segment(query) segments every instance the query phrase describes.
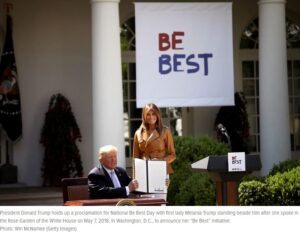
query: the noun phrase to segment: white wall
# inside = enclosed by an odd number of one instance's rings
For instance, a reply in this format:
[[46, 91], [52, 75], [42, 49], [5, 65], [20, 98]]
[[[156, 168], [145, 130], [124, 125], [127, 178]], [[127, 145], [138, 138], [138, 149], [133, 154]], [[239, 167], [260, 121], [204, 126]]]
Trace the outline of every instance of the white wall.
[[39, 143], [41, 130], [51, 95], [57, 93], [61, 93], [69, 99], [74, 114], [82, 134], [82, 142], [78, 144], [84, 166], [85, 175], [92, 167], [92, 112], [91, 71], [91, 55], [90, 4], [88, 0], [15, 0], [12, 14], [14, 22], [13, 35], [21, 96], [23, 128], [23, 138], [14, 147], [14, 164], [18, 166], [18, 181], [30, 185], [40, 185], [42, 181], [40, 172], [44, 149]]

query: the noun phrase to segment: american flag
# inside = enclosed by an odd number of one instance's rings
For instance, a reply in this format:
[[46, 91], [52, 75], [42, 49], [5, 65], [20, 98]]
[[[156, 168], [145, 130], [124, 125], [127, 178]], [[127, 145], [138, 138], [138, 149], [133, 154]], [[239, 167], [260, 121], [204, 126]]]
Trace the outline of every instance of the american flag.
[[17, 80], [17, 71], [15, 59], [13, 42], [12, 35], [12, 18], [9, 14], [6, 17], [6, 34], [1, 57], [0, 68], [0, 122], [10, 141], [16, 141], [21, 137], [22, 133], [21, 105], [19, 88]]

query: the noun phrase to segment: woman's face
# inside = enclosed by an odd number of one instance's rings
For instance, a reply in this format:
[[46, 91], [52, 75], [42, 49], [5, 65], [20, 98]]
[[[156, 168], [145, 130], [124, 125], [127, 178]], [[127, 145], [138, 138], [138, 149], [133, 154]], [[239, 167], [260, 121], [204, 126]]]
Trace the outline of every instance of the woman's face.
[[155, 125], [156, 121], [157, 121], [157, 117], [155, 113], [154, 114], [153, 110], [149, 110], [146, 114], [146, 118], [144, 119], [146, 119], [146, 123], [149, 125]]

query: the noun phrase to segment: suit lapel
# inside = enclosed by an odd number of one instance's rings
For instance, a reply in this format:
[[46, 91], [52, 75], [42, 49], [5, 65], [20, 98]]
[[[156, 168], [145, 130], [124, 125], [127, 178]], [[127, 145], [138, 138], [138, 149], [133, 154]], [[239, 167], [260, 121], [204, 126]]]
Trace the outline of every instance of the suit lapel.
[[155, 129], [149, 137], [147, 135], [146, 128], [142, 127], [139, 129], [140, 131], [138, 134], [138, 139], [139, 143], [142, 143], [144, 140], [146, 143], [146, 144], [160, 137], [160, 135], [156, 129]]
[[100, 174], [102, 174], [105, 178], [109, 185], [109, 187], [114, 187], [113, 183], [108, 172], [101, 166], [103, 165], [99, 166], [99, 170]]
[[146, 146], [147, 148], [148, 143], [150, 143], [158, 138], [159, 138], [160, 135], [159, 134], [157, 130], [154, 130], [147, 140], [146, 141], [145, 147]]
[[148, 142], [150, 142], [156, 139], [160, 136], [157, 130], [154, 130], [150, 136], [149, 137], [147, 141]]

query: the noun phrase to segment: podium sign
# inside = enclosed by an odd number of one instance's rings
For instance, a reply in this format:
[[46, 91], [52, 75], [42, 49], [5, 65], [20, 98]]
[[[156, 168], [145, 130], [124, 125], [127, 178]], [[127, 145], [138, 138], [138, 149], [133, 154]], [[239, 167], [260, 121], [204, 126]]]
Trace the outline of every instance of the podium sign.
[[229, 172], [233, 172], [246, 171], [246, 166], [245, 162], [246, 162], [245, 156], [245, 152], [229, 152], [228, 155], [228, 170]]

